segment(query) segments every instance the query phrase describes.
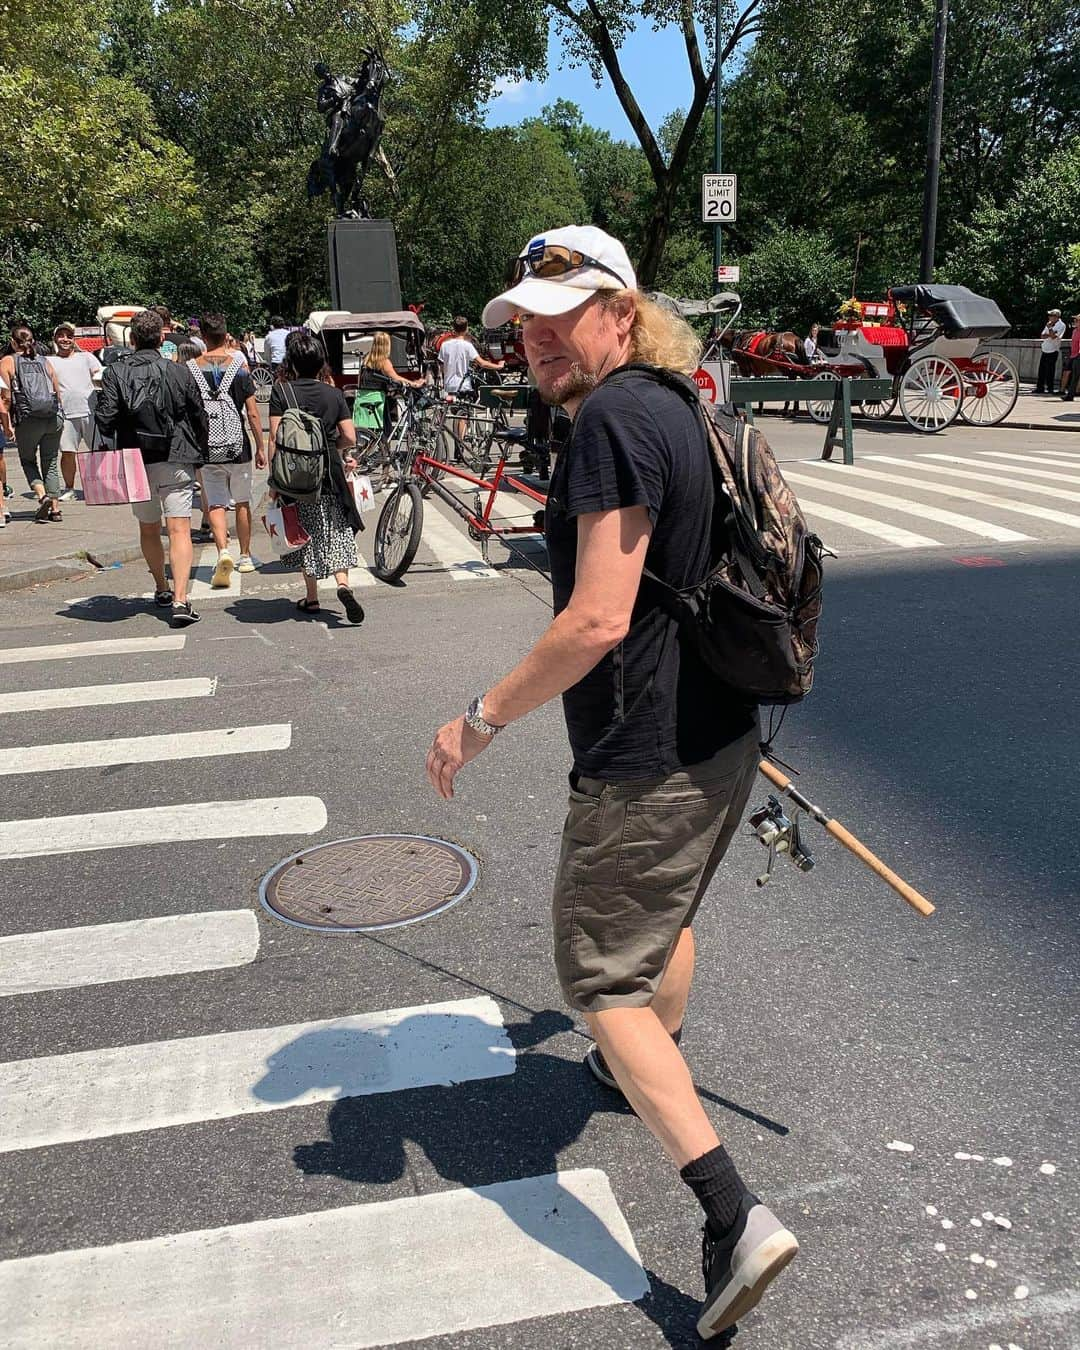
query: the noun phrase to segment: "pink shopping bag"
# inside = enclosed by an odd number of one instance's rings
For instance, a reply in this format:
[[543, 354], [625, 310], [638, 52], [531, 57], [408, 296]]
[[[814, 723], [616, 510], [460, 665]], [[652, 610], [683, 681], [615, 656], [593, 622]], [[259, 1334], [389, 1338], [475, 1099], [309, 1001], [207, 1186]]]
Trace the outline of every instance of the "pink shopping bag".
[[150, 501], [151, 493], [140, 449], [132, 449], [77, 452], [79, 476], [82, 484], [85, 502], [91, 505], [112, 505]]

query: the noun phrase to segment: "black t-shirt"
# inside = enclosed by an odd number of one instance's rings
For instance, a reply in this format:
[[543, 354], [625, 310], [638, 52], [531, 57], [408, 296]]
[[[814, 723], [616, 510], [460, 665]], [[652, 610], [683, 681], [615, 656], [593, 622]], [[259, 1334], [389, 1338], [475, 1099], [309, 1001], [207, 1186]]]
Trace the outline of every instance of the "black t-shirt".
[[[709, 572], [714, 491], [712, 471], [702, 430], [691, 407], [679, 394], [644, 377], [598, 387], [580, 406], [568, 447], [556, 458], [545, 515], [556, 615], [568, 605], [575, 581], [578, 515], [645, 505], [653, 527], [644, 566], [674, 587], [696, 584]], [[589, 776], [617, 782], [661, 776], [709, 758], [754, 726], [752, 709], [725, 697], [690, 645], [681, 640], [677, 625], [660, 606], [656, 589], [643, 578], [626, 639], [562, 696], [575, 769]]]
[[[328, 447], [335, 448], [338, 440], [338, 422], [351, 420], [351, 413], [343, 394], [339, 389], [314, 378], [302, 378], [287, 384], [279, 381], [273, 385], [269, 403], [270, 416], [281, 416], [289, 406], [295, 406], [318, 417], [322, 421]], [[286, 389], [291, 392], [291, 404]]]

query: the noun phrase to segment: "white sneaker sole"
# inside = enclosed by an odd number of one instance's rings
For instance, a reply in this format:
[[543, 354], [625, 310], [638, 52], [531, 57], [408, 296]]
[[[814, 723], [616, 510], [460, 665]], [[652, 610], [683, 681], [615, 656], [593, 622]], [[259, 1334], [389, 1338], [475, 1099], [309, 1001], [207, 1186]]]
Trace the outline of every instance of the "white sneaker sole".
[[798, 1254], [799, 1246], [793, 1234], [786, 1230], [781, 1230], [767, 1239], [746, 1259], [727, 1285], [703, 1313], [696, 1326], [700, 1338], [707, 1340], [728, 1329], [757, 1306], [768, 1286]]
[[230, 558], [225, 558], [218, 561], [211, 579], [211, 588], [228, 588], [231, 584], [231, 576], [236, 563]]

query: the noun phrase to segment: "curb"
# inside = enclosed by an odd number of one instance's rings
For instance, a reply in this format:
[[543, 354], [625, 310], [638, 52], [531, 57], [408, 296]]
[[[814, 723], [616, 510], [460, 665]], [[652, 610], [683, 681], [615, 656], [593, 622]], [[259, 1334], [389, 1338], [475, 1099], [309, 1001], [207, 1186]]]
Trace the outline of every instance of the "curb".
[[[0, 593], [5, 593], [55, 581], [89, 575], [101, 570], [88, 560], [88, 553], [84, 550], [77, 553], [68, 555], [6, 573], [0, 572]], [[117, 549], [96, 551], [93, 556], [104, 568], [112, 564], [133, 561], [141, 557], [141, 550], [137, 545]]]

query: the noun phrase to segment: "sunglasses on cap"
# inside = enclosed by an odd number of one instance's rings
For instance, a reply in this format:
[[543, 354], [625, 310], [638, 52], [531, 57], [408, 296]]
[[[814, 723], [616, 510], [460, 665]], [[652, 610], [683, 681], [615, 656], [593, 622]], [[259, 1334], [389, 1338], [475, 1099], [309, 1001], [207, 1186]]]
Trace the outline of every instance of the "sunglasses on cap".
[[532, 247], [524, 254], [513, 259], [509, 270], [507, 282], [508, 286], [517, 285], [527, 274], [542, 279], [556, 279], [576, 270], [593, 269], [601, 271], [618, 281], [620, 288], [625, 288], [626, 281], [609, 267], [586, 254], [563, 245], [546, 245], [540, 244]]

